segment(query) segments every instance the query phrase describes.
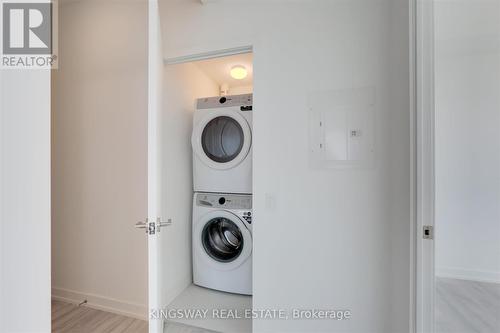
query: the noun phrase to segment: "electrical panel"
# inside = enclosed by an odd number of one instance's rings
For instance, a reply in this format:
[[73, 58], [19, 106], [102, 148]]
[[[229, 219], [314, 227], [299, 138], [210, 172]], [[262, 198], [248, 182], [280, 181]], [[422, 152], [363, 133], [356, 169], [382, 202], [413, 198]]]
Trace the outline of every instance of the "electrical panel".
[[372, 167], [375, 159], [375, 88], [366, 88], [312, 92], [309, 96], [309, 130], [310, 142], [309, 147], [310, 165], [316, 168], [347, 168]]

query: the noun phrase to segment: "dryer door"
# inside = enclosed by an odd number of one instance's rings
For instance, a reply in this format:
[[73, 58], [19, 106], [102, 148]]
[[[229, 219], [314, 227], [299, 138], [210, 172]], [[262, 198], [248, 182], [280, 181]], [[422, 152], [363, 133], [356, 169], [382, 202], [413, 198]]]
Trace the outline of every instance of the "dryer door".
[[243, 263], [251, 255], [252, 249], [252, 241], [250, 232], [238, 216], [230, 212], [221, 210], [222, 211], [213, 211], [203, 216], [196, 225], [193, 240], [195, 254], [200, 256], [206, 261], [218, 269], [226, 270], [230, 270], [234, 269]]
[[215, 169], [229, 169], [235, 167], [245, 159], [250, 149], [251, 143], [251, 130], [249, 125], [245, 118], [237, 112], [228, 110], [216, 110], [209, 112], [206, 116], [193, 131], [192, 144], [195, 154], [208, 166]]

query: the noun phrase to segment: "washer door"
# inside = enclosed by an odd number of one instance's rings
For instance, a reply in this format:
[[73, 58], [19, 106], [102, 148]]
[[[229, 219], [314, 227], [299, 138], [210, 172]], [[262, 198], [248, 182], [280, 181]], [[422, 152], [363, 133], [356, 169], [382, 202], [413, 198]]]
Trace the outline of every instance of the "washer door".
[[237, 267], [242, 263], [250, 256], [252, 249], [252, 241], [250, 232], [238, 216], [227, 211], [213, 211], [203, 216], [198, 222], [195, 232], [196, 237], [193, 241], [197, 239], [201, 244], [195, 246], [197, 254], [219, 269], [233, 269]]
[[206, 116], [193, 131], [192, 142], [193, 150], [202, 161], [208, 166], [215, 169], [229, 169], [235, 167], [245, 159], [248, 154], [251, 144], [251, 129], [245, 118], [235, 111], [221, 110], [209, 111]]

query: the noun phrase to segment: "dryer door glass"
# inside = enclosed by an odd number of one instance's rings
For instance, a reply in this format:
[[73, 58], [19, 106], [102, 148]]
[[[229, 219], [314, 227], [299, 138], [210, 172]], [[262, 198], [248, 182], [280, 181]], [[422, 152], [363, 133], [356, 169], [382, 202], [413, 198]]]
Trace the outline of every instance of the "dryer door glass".
[[230, 262], [236, 259], [241, 253], [243, 249], [243, 236], [238, 226], [230, 220], [222, 217], [215, 218], [206, 223], [202, 232], [202, 243], [205, 250], [208, 255], [215, 260], [221, 262]]
[[233, 118], [226, 116], [221, 116], [215, 118], [208, 122], [203, 131], [201, 139], [203, 149], [206, 155], [212, 160], [219, 163], [225, 163], [229, 162], [238, 156], [242, 149], [244, 141], [244, 135], [241, 125]]

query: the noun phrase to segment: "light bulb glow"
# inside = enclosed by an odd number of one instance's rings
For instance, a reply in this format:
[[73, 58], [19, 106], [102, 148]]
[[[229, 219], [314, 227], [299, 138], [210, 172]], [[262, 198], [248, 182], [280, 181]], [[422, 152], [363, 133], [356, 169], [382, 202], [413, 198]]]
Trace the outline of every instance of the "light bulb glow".
[[239, 80], [243, 79], [248, 75], [247, 70], [244, 66], [238, 65], [231, 67], [230, 73], [231, 77], [237, 80]]

